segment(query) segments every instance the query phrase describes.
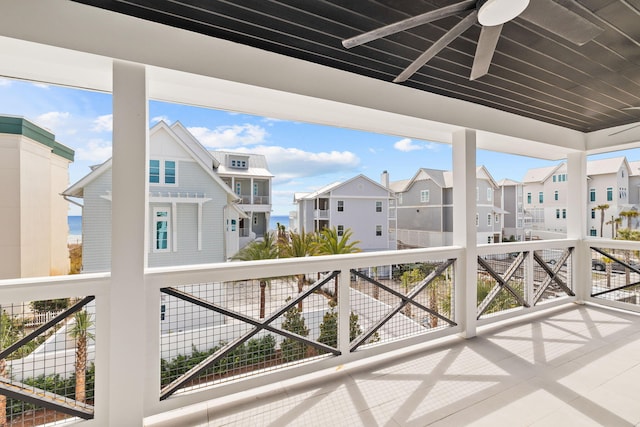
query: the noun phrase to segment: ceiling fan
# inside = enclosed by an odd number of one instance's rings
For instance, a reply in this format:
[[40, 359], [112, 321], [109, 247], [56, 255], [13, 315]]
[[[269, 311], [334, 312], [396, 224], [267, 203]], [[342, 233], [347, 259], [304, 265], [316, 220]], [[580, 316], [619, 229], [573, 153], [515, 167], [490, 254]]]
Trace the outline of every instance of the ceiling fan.
[[393, 80], [396, 82], [404, 82], [450, 43], [477, 22], [482, 25], [470, 77], [471, 81], [487, 74], [503, 25], [514, 18], [519, 17], [578, 45], [583, 45], [601, 33], [602, 29], [579, 15], [552, 0], [490, 0], [464, 0], [459, 2], [379, 28], [345, 40], [342, 43], [345, 48], [350, 48], [453, 15], [466, 14], [464, 18], [430, 47]]
[[[640, 123], [615, 132], [608, 135], [609, 137], [617, 135], [631, 130], [640, 127]], [[622, 110], [629, 111], [640, 111], [640, 106], [636, 106], [634, 107], [628, 107], [622, 108]]]

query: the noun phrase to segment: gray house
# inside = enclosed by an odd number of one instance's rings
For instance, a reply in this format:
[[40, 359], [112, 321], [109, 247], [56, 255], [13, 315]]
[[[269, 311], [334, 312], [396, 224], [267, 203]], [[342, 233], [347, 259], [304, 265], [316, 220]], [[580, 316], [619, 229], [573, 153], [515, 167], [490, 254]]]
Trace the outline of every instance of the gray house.
[[351, 229], [353, 233], [352, 239], [360, 241], [359, 247], [364, 251], [389, 250], [396, 250], [395, 224], [396, 220], [395, 197], [394, 193], [387, 188], [365, 176], [360, 174], [344, 182], [337, 182], [323, 187], [312, 193], [295, 193], [294, 200], [298, 207], [297, 223], [292, 227], [293, 231], [319, 231], [326, 227], [336, 227], [339, 236], [347, 229]]
[[[148, 267], [220, 262], [225, 261], [239, 250], [239, 220], [247, 216], [236, 206], [237, 196], [222, 180], [214, 170], [220, 165], [199, 142], [178, 121], [170, 126], [161, 121], [150, 130], [149, 197]], [[112, 185], [111, 158], [100, 165], [92, 168], [91, 172], [63, 192], [65, 196], [83, 199], [82, 209], [83, 257], [83, 272], [109, 271], [111, 255], [111, 191]]]
[[495, 200], [494, 204], [503, 210], [503, 217], [502, 232], [504, 239], [519, 241], [523, 241], [530, 237], [531, 226], [530, 217], [526, 217], [524, 212], [523, 189], [523, 183], [508, 179], [503, 179], [497, 182], [499, 189], [495, 194]]
[[[388, 187], [398, 194], [397, 219], [399, 245], [411, 247], [430, 247], [451, 245], [453, 229], [453, 177], [451, 171], [425, 168], [420, 168], [410, 180], [391, 182]], [[495, 194], [499, 187], [488, 171], [484, 166], [479, 166], [476, 171], [477, 180], [476, 195], [476, 224], [478, 232], [477, 243], [492, 243], [501, 241], [502, 231], [502, 218], [505, 211], [495, 203]]]

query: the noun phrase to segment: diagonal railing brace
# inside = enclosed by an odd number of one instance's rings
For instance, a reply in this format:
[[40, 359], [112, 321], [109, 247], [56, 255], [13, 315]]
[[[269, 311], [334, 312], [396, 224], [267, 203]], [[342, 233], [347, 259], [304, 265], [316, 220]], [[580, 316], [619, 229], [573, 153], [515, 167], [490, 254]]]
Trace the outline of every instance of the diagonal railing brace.
[[453, 326], [457, 325], [456, 323], [433, 310], [428, 308], [413, 299], [426, 288], [435, 278], [441, 274], [451, 265], [455, 262], [455, 259], [449, 259], [441, 264], [424, 279], [408, 294], [404, 295], [380, 283], [357, 271], [352, 269], [351, 272], [364, 279], [378, 285], [383, 289], [391, 293], [402, 300], [384, 316], [375, 323], [370, 329], [360, 336], [356, 338], [350, 348], [351, 352], [355, 351], [358, 347], [362, 345], [397, 313], [408, 304], [412, 304], [448, 323]]
[[[340, 271], [335, 271], [320, 281], [315, 283], [304, 292], [299, 295], [269, 317], [260, 322], [252, 319], [250, 323], [254, 325], [254, 329], [246, 333], [228, 344], [225, 349], [209, 356], [178, 378], [163, 388], [160, 394], [160, 401], [168, 398], [183, 386], [201, 373], [257, 334], [263, 329], [276, 331], [279, 333], [285, 332], [268, 325], [302, 300], [338, 275]], [[244, 318], [244, 316], [229, 310], [223, 309], [209, 302], [179, 291], [173, 288], [162, 288], [161, 292], [192, 303], [204, 308], [215, 311], [219, 311], [223, 310], [234, 317], [240, 316]], [[285, 335], [295, 339], [299, 339], [315, 347], [334, 354], [339, 355], [340, 351], [332, 347], [312, 341], [293, 333], [286, 333]]]
[[478, 263], [496, 280], [496, 284], [482, 302], [478, 308], [477, 320], [478, 320], [487, 309], [503, 288], [508, 290], [522, 306], [529, 307], [529, 305], [508, 283], [512, 278], [524, 261], [529, 252], [525, 251], [520, 253], [516, 259], [511, 264], [505, 273], [504, 278], [494, 270], [486, 260], [479, 256], [478, 257]]
[[546, 272], [547, 276], [539, 288], [534, 296], [533, 305], [535, 306], [542, 297], [547, 288], [553, 280], [568, 296], [575, 296], [575, 293], [558, 277], [558, 273], [573, 251], [573, 247], [569, 247], [564, 250], [560, 258], [556, 262], [556, 264], [553, 269], [550, 269], [546, 262], [534, 251], [534, 260]]

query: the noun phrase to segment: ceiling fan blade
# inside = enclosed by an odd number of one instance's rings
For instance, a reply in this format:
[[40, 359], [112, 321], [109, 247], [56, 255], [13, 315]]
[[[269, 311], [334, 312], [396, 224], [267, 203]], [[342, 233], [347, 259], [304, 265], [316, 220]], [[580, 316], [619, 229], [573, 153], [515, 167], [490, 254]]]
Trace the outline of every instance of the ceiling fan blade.
[[392, 81], [396, 83], [404, 82], [426, 63], [465, 31], [477, 22], [477, 10], [473, 10], [472, 12], [457, 24], [442, 37], [438, 40], [428, 49], [415, 60], [399, 75]]
[[640, 124], [637, 125], [633, 126], [632, 126], [622, 130], [612, 133], [608, 135], [609, 137], [625, 132], [629, 131], [636, 128], [640, 127]]
[[479, 38], [470, 77], [470, 80], [474, 80], [487, 74], [492, 61], [492, 58], [498, 41], [500, 36], [503, 25], [499, 25], [495, 26], [483, 26]]
[[603, 29], [577, 14], [552, 0], [532, 0], [527, 8], [518, 16], [526, 20], [574, 43], [581, 46], [594, 38], [604, 31]]
[[476, 0], [465, 0], [459, 3], [441, 8], [394, 23], [362, 34], [342, 41], [343, 47], [348, 48], [353, 47], [409, 29], [468, 10], [475, 8]]

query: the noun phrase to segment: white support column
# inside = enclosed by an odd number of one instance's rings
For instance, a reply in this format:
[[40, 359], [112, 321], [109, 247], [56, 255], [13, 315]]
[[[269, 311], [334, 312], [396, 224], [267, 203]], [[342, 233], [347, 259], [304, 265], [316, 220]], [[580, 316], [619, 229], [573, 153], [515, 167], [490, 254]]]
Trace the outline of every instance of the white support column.
[[567, 154], [568, 193], [567, 198], [567, 238], [572, 239], [578, 239], [579, 243], [575, 249], [572, 266], [574, 288], [578, 301], [582, 302], [590, 293], [591, 280], [590, 276], [591, 268], [591, 256], [589, 248], [584, 242], [586, 237], [587, 221], [587, 186], [586, 163], [586, 154], [582, 152]]
[[146, 395], [157, 396], [159, 390], [147, 390], [145, 386], [147, 379], [147, 335], [144, 271], [147, 261], [148, 164], [148, 108], [146, 70], [145, 66], [119, 61], [113, 63], [113, 93], [112, 228], [112, 278], [109, 290], [110, 297], [109, 372], [109, 395], [108, 404], [109, 426], [127, 426], [142, 425]]
[[462, 326], [462, 334], [466, 339], [476, 336], [477, 290], [477, 228], [475, 222], [476, 208], [476, 134], [474, 130], [465, 129], [454, 133], [452, 141], [453, 171], [453, 245], [466, 248], [465, 254], [456, 264], [455, 276], [456, 294], [455, 300], [456, 314], [456, 322]]

